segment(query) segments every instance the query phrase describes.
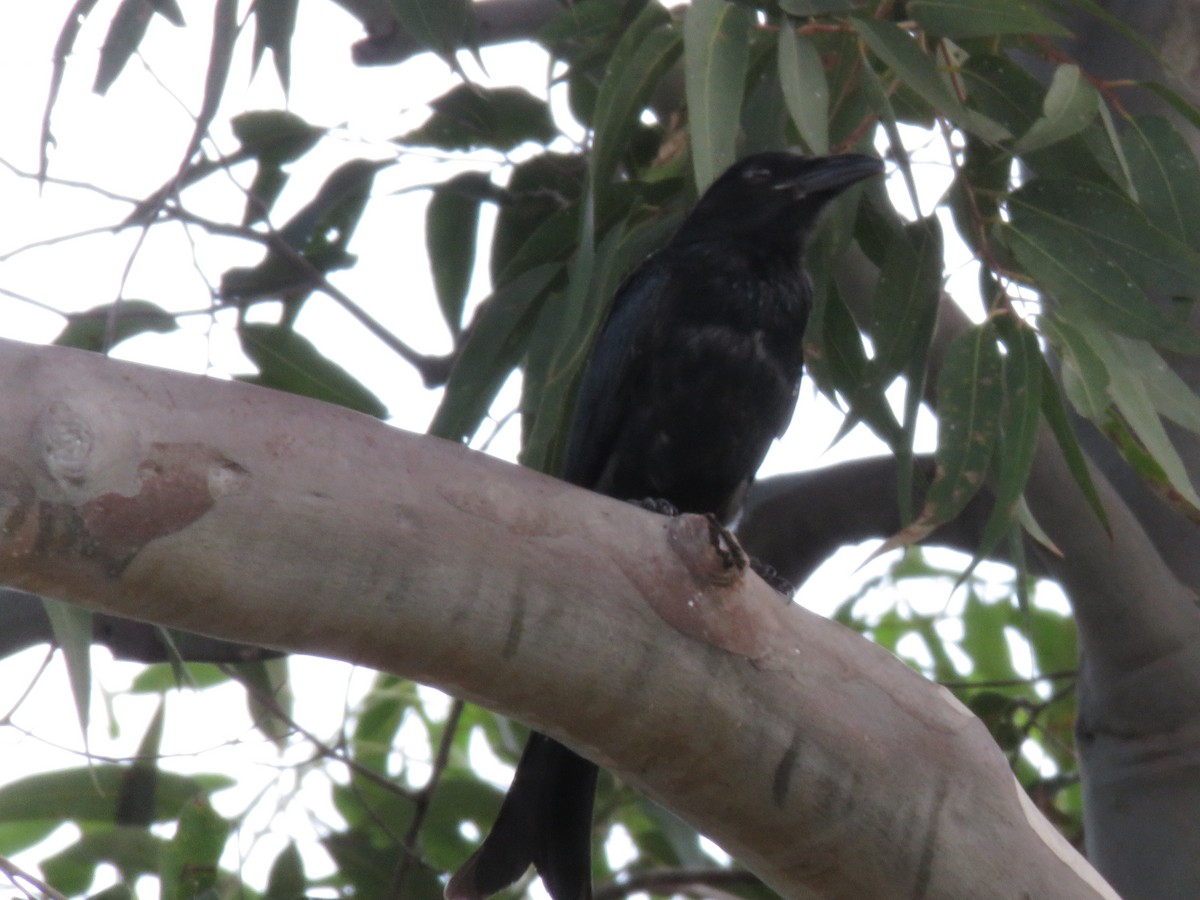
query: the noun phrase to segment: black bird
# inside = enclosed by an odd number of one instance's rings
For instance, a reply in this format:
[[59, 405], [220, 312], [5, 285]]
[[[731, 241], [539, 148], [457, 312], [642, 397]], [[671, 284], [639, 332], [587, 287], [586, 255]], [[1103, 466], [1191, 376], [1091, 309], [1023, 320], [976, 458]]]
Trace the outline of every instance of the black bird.
[[[564, 476], [568, 481], [620, 499], [652, 498], [666, 501], [681, 512], [710, 513], [726, 521], [734, 515], [771, 442], [785, 430], [794, 410], [803, 363], [802, 340], [811, 302], [811, 287], [802, 266], [803, 247], [823, 207], [848, 186], [882, 171], [880, 160], [860, 154], [812, 158], [770, 151], [746, 157], [725, 171], [708, 189], [670, 242], [640, 265], [619, 287], [581, 382], [568, 447]], [[492, 832], [446, 887], [447, 900], [480, 900], [510, 885], [534, 864], [553, 900], [590, 900], [592, 805], [598, 768], [551, 738], [535, 732], [529, 739]]]

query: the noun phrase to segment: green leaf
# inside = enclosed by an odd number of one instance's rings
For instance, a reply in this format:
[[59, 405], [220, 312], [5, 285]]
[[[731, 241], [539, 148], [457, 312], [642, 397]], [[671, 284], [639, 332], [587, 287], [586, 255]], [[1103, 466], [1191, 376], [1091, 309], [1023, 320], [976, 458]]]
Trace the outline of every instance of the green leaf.
[[591, 182], [595, 186], [606, 186], [612, 181], [622, 156], [628, 151], [630, 139], [651, 94], [662, 76], [676, 60], [682, 49], [682, 37], [665, 9], [657, 3], [649, 3], [626, 30], [611, 56], [595, 105]]
[[241, 379], [247, 382], [335, 404], [379, 418], [387, 417], [387, 409], [377, 397], [341, 366], [324, 356], [311, 341], [289, 327], [264, 323], [243, 322], [237, 327], [242, 349], [259, 370], [258, 376], [247, 376]]
[[1013, 153], [1024, 154], [1061, 141], [1078, 133], [1088, 126], [1096, 117], [1101, 103], [1098, 92], [1085, 78], [1077, 65], [1065, 64], [1057, 68], [1043, 102], [1043, 113], [1018, 140], [1013, 148]]
[[440, 309], [452, 335], [461, 334], [463, 310], [474, 267], [480, 207], [482, 201], [488, 194], [491, 183], [486, 173], [470, 172], [458, 175], [435, 188], [426, 212], [426, 245]]
[[294, 842], [290, 842], [275, 859], [269, 872], [267, 888], [262, 900], [292, 900], [305, 896], [308, 885], [304, 870], [303, 860]]
[[1064, 391], [1072, 404], [1080, 414], [1093, 421], [1104, 421], [1111, 403], [1108, 391], [1110, 380], [1107, 366], [1080, 331], [1070, 322], [1046, 315], [1039, 317], [1039, 325], [1051, 340], [1060, 358]]
[[473, 434], [486, 414], [496, 394], [523, 354], [531, 330], [551, 282], [563, 272], [561, 264], [547, 263], [528, 269], [504, 284], [482, 302], [447, 383], [443, 396], [428, 433], [460, 443]]
[[308, 152], [327, 133], [327, 129], [310, 124], [296, 114], [285, 110], [272, 109], [243, 112], [233, 117], [230, 123], [234, 135], [239, 142], [243, 151], [263, 163], [275, 166], [294, 160]]
[[[47, 882], [63, 893], [73, 895], [82, 893], [92, 884], [99, 866], [106, 863], [116, 867], [126, 884], [132, 884], [143, 875], [157, 874], [159, 857], [166, 842], [143, 828], [118, 827], [86, 832], [69, 846], [41, 861], [41, 868]], [[92, 895], [88, 900], [95, 900], [97, 895]]]
[[887, 136], [890, 148], [899, 165], [909, 196], [914, 211], [919, 211], [920, 205], [916, 182], [908, 152], [899, 128], [899, 123], [888, 92], [864, 53], [862, 69], [861, 94], [864, 99], [875, 112]]
[[100, 58], [93, 88], [94, 94], [105, 95], [140, 45], [154, 12], [154, 8], [143, 0], [122, 0], [112, 19], [100, 52]]
[[1147, 290], [1191, 296], [1200, 280], [1200, 256], [1149, 222], [1137, 207], [1124, 196], [1095, 184], [1067, 179], [1039, 178], [1012, 194], [1008, 202], [1012, 223], [1001, 227], [1001, 234], [1023, 268], [1058, 301], [1070, 319], [1077, 314], [1086, 314], [1118, 332], [1185, 353], [1200, 353], [1200, 334], [1146, 296]]
[[217, 864], [230, 833], [231, 824], [216, 813], [205, 796], [201, 795], [188, 800], [181, 810], [175, 835], [163, 849], [160, 870], [161, 900], [193, 900], [209, 892], [215, 892], [219, 870]]
[[1157, 116], [1143, 116], [1126, 121], [1123, 145], [1141, 207], [1149, 219], [1177, 240], [1194, 249], [1200, 247], [1200, 167], [1190, 147], [1168, 118]]
[[471, 0], [389, 0], [389, 4], [402, 29], [417, 39], [421, 44], [441, 57], [456, 71], [462, 72], [454, 56], [458, 49], [474, 46], [474, 12]]
[[1121, 345], [1092, 323], [1077, 319], [1074, 323], [1097, 354], [1104, 362], [1110, 378], [1107, 390], [1116, 408], [1132, 430], [1143, 448], [1161, 469], [1170, 486], [1193, 510], [1200, 509], [1200, 498], [1191, 482], [1187, 469], [1164, 428], [1146, 381], [1147, 376], [1155, 373], [1138, 370], [1135, 360], [1146, 361], [1145, 355], [1134, 351], [1127, 353], [1125, 348], [1132, 348], [1131, 343]]
[[1167, 363], [1158, 352], [1145, 342], [1113, 336], [1112, 344], [1127, 368], [1143, 386], [1153, 405], [1160, 415], [1195, 433], [1200, 434], [1200, 397]]
[[[131, 770], [128, 765], [94, 764], [90, 766], [52, 771], [14, 780], [0, 787], [0, 823], [53, 821], [57, 824], [67, 820], [79, 823], [114, 824], [120, 791]], [[237, 781], [225, 775], [184, 776], [166, 771], [159, 771], [156, 781], [153, 821], [162, 822], [174, 819], [182, 805], [197, 794], [216, 791], [232, 786]]]
[[703, 192], [714, 179], [735, 160], [735, 145], [749, 59], [749, 41], [755, 18], [751, 11], [726, 0], [694, 0], [687, 8], [683, 30], [685, 81], [693, 163], [698, 191]]
[[1003, 389], [1002, 363], [993, 323], [986, 322], [968, 330], [953, 341], [947, 350], [938, 382], [938, 441], [935, 478], [926, 495], [924, 507], [916, 520], [884, 543], [874, 555], [922, 540], [937, 527], [958, 515], [982, 485], [997, 444]]
[[1166, 102], [1182, 117], [1194, 127], [1200, 128], [1200, 110], [1180, 94], [1164, 85], [1156, 82], [1138, 82], [1138, 86], [1154, 93]]
[[154, 716], [148, 726], [139, 745], [137, 755], [122, 781], [118, 794], [115, 821], [120, 826], [146, 827], [154, 822], [158, 777], [158, 760], [160, 752], [165, 716], [165, 703], [160, 700]]
[[1045, 387], [1042, 392], [1042, 414], [1054, 435], [1073, 478], [1106, 531], [1110, 530], [1108, 517], [1092, 479], [1089, 467], [1065, 410], [1060, 393], [1055, 387], [1054, 376], [1044, 358], [1042, 364], [1043, 369], [1042, 382]]
[[176, 0], [149, 0], [150, 5], [153, 7], [155, 12], [165, 18], [173, 25], [179, 27], [183, 27], [186, 23], [181, 9]]
[[998, 123], [975, 111], [965, 107], [939, 73], [931, 56], [927, 55], [915, 38], [891, 22], [856, 17], [853, 21], [856, 30], [873, 52], [891, 68], [894, 73], [937, 111], [946, 116], [956, 125], [991, 142], [999, 142], [1013, 137], [1009, 131]]
[[62, 651], [66, 665], [79, 724], [86, 745], [91, 693], [90, 647], [92, 638], [92, 613], [88, 610], [48, 598], [43, 597], [42, 602], [53, 631], [55, 642]]
[[907, 369], [914, 358], [924, 356], [931, 340], [942, 289], [942, 239], [936, 219], [929, 218], [905, 227], [889, 247], [871, 305], [871, 336], [875, 344], [875, 356], [871, 364], [871, 378], [882, 388]]
[[1070, 32], [1057, 22], [1043, 14], [1039, 8], [1041, 4], [1027, 0], [912, 0], [906, 5], [907, 12], [923, 29], [937, 35], [956, 39], [1015, 34], [1038, 34], [1062, 37], [1070, 36]]
[[998, 321], [997, 326], [1007, 351], [1003, 361], [1004, 400], [1000, 420], [1000, 442], [995, 462], [994, 508], [984, 529], [979, 548], [972, 564], [990, 555], [1008, 531], [1016, 516], [1017, 507], [1032, 467], [1041, 425], [1042, 357], [1036, 333], [1024, 324], [1011, 321]]
[[286, 94], [290, 84], [291, 39], [294, 32], [298, 0], [257, 0], [251, 9], [255, 22], [255, 36], [253, 54], [253, 67], [256, 71], [265, 50], [270, 49], [280, 83]]
[[1172, 296], [1196, 297], [1200, 283], [1200, 254], [1180, 242], [1154, 223], [1128, 198], [1099, 184], [1067, 178], [1038, 178], [1010, 194], [1008, 205], [1014, 227], [1024, 231], [1033, 222], [1049, 230], [1071, 234], [1089, 242], [1102, 257], [1112, 259], [1145, 290], [1162, 292]]
[[432, 113], [429, 119], [416, 129], [394, 139], [398, 143], [409, 146], [430, 146], [449, 151], [465, 151], [487, 148], [507, 153], [527, 141], [546, 145], [558, 135], [547, 103], [519, 87], [484, 88], [473, 84], [459, 84], [430, 103]]
[[237, 675], [246, 688], [246, 706], [255, 728], [282, 751], [292, 730], [291, 720], [294, 707], [294, 698], [290, 685], [288, 656], [236, 664]]
[[826, 155], [829, 151], [829, 86], [819, 50], [811, 39], [790, 27], [780, 27], [777, 55], [778, 76], [788, 111], [809, 152], [814, 155]]
[[177, 330], [178, 324], [176, 317], [155, 304], [142, 300], [120, 300], [114, 303], [98, 306], [82, 312], [66, 314], [67, 323], [53, 342], [58, 345], [97, 352], [105, 352], [123, 341], [143, 333], [167, 333]]

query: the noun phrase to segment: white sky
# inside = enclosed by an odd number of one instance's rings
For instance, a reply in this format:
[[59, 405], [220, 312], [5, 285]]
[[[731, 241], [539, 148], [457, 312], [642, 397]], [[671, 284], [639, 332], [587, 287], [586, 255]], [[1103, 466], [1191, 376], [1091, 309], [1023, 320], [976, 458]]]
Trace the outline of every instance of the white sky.
[[[0, 170], [0, 286], [60, 312], [77, 311], [124, 297], [148, 299], [174, 311], [208, 309], [211, 287], [226, 267], [256, 263], [262, 250], [170, 226], [143, 234], [107, 232], [17, 252], [23, 246], [117, 223], [130, 208], [81, 189], [49, 184], [39, 196], [35, 183]], [[79, 36], [55, 110], [50, 175], [140, 199], [175, 173], [199, 104], [212, 4], [184, 4], [190, 28], [176, 29], [157, 17], [138, 56], [103, 99], [90, 94], [100, 44], [117, 0], [102, 0]], [[386, 139], [414, 127], [426, 114], [423, 103], [454, 84], [444, 63], [425, 55], [394, 68], [360, 69], [350, 64], [349, 46], [362, 35], [358, 24], [333, 3], [301, 2], [288, 107], [310, 122], [339, 127], [295, 174], [274, 215], [278, 225], [309, 198], [329, 170], [347, 158], [378, 155]], [[428, 192], [393, 193], [406, 185], [441, 181], [464, 164], [412, 153], [377, 179], [375, 196], [351, 246], [360, 263], [330, 279], [406, 342], [425, 352], [445, 352], [450, 345], [430, 284], [422, 231]], [[287, 805], [304, 745], [283, 759], [250, 727], [238, 689], [184, 695], [170, 704], [165, 751], [179, 771], [237, 771], [246, 784], [215, 799], [219, 812], [235, 816], [260, 789]], [[36, 170], [40, 121], [49, 86], [51, 50], [71, 2], [9, 4], [0, 21], [0, 160], [27, 173]], [[305, 308], [300, 328], [377, 393], [401, 427], [423, 431], [440, 395], [423, 389], [416, 374], [332, 302], [317, 296]], [[81, 743], [61, 665], [55, 663], [14, 718], [20, 729], [0, 728], [0, 752], [7, 778], [82, 762]], [[250, 370], [231, 331], [232, 313], [191, 316], [180, 334], [147, 336], [119, 346], [116, 356], [220, 377]], [[98, 652], [91, 749], [118, 757], [132, 753], [154, 709], [147, 698], [122, 695], [137, 667], [113, 663]], [[794, 421], [802, 423], [772, 450], [764, 474], [820, 465], [879, 451], [879, 443], [860, 435], [828, 449], [841, 418], [808, 386]], [[324, 737], [337, 733], [346, 704], [368, 687], [372, 674], [322, 660], [293, 663], [294, 692], [306, 700], [297, 712], [306, 728]], [[259, 880], [284, 842], [283, 826], [313, 849], [309, 816], [329, 822], [337, 819], [320, 789], [308, 791], [257, 845], [249, 837], [276, 809], [265, 803], [243, 830], [248, 874]], [[827, 610], [889, 564], [884, 559], [853, 575], [870, 548], [846, 550], [803, 588], [799, 601]], [[269, 58], [251, 80], [248, 37], [244, 37], [229, 83], [225, 113], [284, 104]], [[496, 83], [522, 83], [535, 94], [544, 92], [547, 58], [538, 48], [509, 46], [484, 50], [487, 72]], [[51, 340], [64, 324], [59, 315], [0, 293], [0, 336], [35, 342]], [[44, 654], [35, 649], [0, 663], [0, 715], [8, 711], [36, 673]], [[241, 191], [218, 175], [206, 194], [187, 194], [197, 211], [220, 218], [241, 207]], [[949, 176], [934, 144], [919, 162], [926, 210], [933, 207]], [[519, 429], [511, 426], [490, 451], [511, 457]], [[227, 153], [237, 146], [218, 116], [217, 148]], [[487, 282], [477, 278], [470, 297], [476, 302], [487, 294]], [[963, 267], [949, 275], [971, 284], [975, 269]], [[175, 728], [181, 718], [203, 724], [203, 730]], [[931, 446], [932, 425], [925, 423], [922, 444]], [[19, 859], [31, 867], [43, 850]], [[463, 57], [474, 78], [484, 77]]]

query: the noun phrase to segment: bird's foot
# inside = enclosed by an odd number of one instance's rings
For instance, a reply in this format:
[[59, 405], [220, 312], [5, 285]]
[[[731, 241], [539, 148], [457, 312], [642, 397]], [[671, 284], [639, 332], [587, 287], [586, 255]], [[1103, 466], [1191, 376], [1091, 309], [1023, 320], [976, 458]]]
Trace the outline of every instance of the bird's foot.
[[680, 510], [673, 504], [669, 501], [663, 498], [647, 497], [649, 498], [633, 499], [629, 500], [628, 502], [643, 509], [663, 515], [672, 517], [676, 517], [681, 514]]
[[771, 565], [757, 558], [749, 557], [750, 568], [761, 578], [776, 591], [781, 594], [787, 604], [792, 601], [795, 588], [789, 581], [780, 575]]

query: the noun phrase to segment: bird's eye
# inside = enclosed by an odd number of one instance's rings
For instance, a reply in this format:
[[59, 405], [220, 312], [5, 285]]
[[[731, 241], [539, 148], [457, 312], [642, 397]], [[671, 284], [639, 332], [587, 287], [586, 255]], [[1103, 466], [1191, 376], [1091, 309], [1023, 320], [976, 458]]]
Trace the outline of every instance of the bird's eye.
[[771, 171], [767, 167], [761, 166], [752, 166], [743, 171], [742, 176], [745, 181], [754, 184], [761, 184], [767, 182], [771, 176]]

